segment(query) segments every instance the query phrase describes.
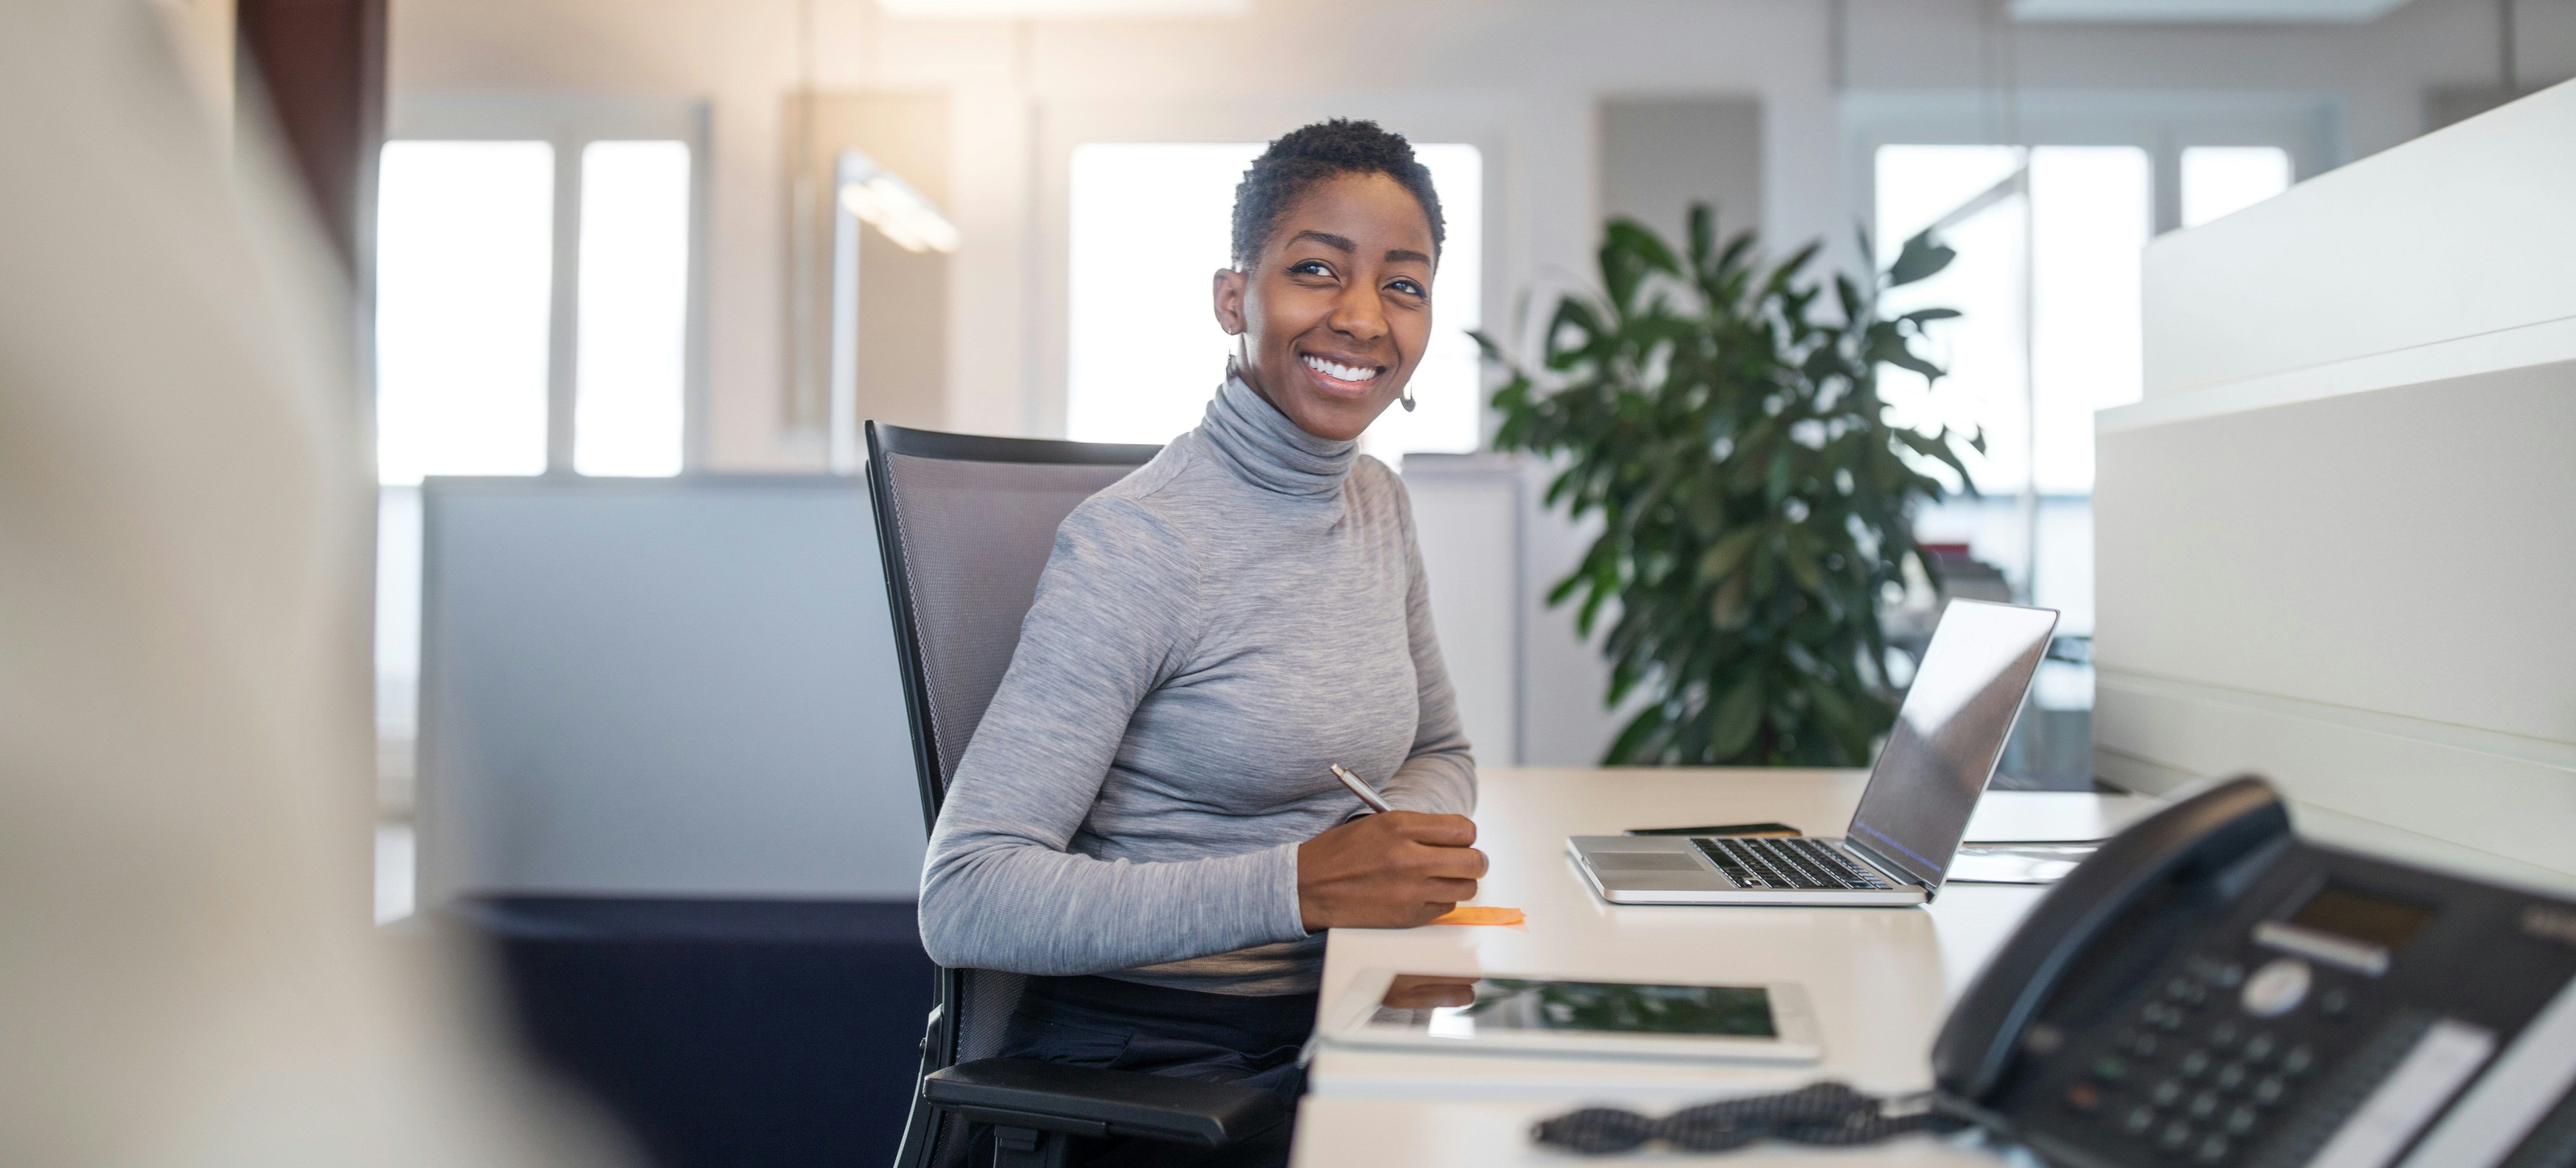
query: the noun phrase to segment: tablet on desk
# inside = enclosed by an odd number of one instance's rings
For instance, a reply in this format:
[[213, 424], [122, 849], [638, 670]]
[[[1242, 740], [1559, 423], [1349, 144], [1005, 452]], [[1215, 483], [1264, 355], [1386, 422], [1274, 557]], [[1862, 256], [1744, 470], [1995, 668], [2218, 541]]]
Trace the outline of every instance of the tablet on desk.
[[1363, 970], [1322, 1027], [1325, 1038], [1345, 1044], [1475, 1051], [1612, 1055], [1805, 1063], [1818, 1060], [1822, 1048], [1804, 991], [1791, 984], [1733, 986], [1412, 974], [1379, 968]]

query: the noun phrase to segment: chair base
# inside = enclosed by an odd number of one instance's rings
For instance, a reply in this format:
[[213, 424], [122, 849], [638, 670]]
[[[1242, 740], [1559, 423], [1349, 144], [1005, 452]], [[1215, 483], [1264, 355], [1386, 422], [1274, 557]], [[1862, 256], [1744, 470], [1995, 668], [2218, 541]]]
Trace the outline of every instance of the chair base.
[[994, 1153], [993, 1168], [1068, 1168], [1072, 1137], [1065, 1132], [1002, 1126], [996, 1126], [992, 1131]]

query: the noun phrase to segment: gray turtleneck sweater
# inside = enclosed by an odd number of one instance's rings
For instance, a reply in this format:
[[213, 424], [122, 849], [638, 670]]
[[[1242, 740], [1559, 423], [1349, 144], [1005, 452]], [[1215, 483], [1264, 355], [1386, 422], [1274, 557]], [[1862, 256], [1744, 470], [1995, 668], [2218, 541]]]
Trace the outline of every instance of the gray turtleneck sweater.
[[1408, 496], [1395, 474], [1348, 443], [1309, 436], [1237, 379], [1228, 379], [1199, 427], [1175, 440], [1149, 463], [1077, 507], [1062, 524], [1011, 664], [958, 767], [927, 852], [920, 905], [922, 936], [938, 964], [1048, 975], [1105, 974], [1132, 982], [1264, 996], [1317, 990], [1323, 937], [1304, 932], [1297, 898], [1296, 847], [1360, 808], [1327, 768], [1337, 761], [1368, 780], [1398, 809], [1468, 814], [1475, 803], [1475, 775], [1433, 631]]

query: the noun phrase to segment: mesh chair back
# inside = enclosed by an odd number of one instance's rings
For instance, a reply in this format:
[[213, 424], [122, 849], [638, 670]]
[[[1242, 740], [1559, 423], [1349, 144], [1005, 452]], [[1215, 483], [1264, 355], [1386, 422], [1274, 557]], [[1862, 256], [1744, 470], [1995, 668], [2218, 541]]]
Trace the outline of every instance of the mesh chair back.
[[975, 437], [870, 424], [870, 477], [906, 683], [927, 829], [961, 758], [1008, 665], [1059, 525], [1076, 505], [1151, 458], [1158, 447]]
[[[870, 424], [867, 431], [870, 459], [868, 473], [894, 620], [927, 831], [933, 827], [947, 787], [1011, 660], [1025, 616], [1062, 521], [1076, 505], [1152, 458], [1158, 447], [973, 437]], [[993, 1055], [1026, 981], [1022, 976], [986, 970], [942, 970], [940, 992], [948, 1050], [926, 1061], [933, 1068]], [[932, 1120], [917, 1114], [914, 1123], [936, 1122], [918, 1164], [949, 1168], [964, 1162], [966, 1125], [947, 1114]]]

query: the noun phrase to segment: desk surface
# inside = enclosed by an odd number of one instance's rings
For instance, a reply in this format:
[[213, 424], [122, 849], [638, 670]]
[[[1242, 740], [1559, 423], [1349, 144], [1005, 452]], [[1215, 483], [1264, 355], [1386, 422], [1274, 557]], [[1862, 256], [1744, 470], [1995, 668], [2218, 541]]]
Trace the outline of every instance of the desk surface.
[[[1524, 908], [1526, 926], [1332, 931], [1324, 970], [1325, 1008], [1361, 969], [1382, 966], [1410, 971], [1798, 983], [1811, 995], [1826, 1047], [1821, 1065], [1788, 1068], [1602, 1059], [1473, 1056], [1324, 1047], [1313, 1060], [1293, 1162], [1300, 1166], [1565, 1163], [1529, 1144], [1526, 1133], [1534, 1120], [1586, 1103], [1611, 1103], [1659, 1113], [1724, 1095], [1780, 1089], [1831, 1076], [1872, 1092], [1909, 1092], [1929, 1086], [1927, 1051], [1952, 1000], [2042, 894], [2036, 887], [1951, 885], [1926, 909], [1614, 906], [1596, 899], [1564, 853], [1568, 834], [1612, 834], [1630, 827], [1778, 820], [1815, 834], [1840, 834], [1867, 778], [1859, 771], [1493, 769], [1481, 772], [1480, 843], [1492, 862], [1478, 902]], [[2143, 800], [1997, 792], [1987, 795], [1970, 839], [2067, 839], [2133, 819]], [[1876, 1164], [1992, 1164], [1992, 1158], [1919, 1138], [1861, 1151]], [[1738, 1166], [1825, 1156], [1773, 1146], [1722, 1157]]]

